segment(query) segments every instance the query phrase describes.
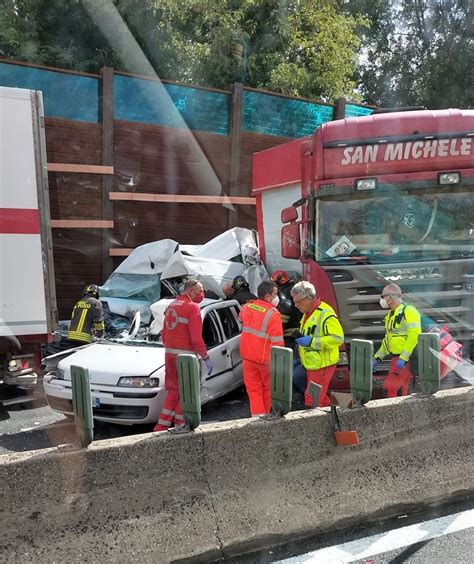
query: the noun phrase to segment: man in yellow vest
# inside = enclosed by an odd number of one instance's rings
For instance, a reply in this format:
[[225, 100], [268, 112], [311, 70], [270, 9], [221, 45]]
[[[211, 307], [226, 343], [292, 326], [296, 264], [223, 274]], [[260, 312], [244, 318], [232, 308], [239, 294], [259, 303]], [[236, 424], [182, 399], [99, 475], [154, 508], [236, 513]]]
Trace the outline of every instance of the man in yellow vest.
[[418, 342], [418, 336], [421, 332], [421, 315], [414, 306], [403, 304], [401, 288], [396, 284], [389, 284], [383, 288], [380, 300], [381, 307], [390, 310], [384, 319], [386, 333], [381, 345], [373, 358], [373, 369], [375, 369], [380, 360], [391, 354], [391, 363], [388, 375], [383, 385], [387, 397], [396, 397], [401, 387], [402, 395], [408, 395], [409, 384], [412, 377], [410, 358]]
[[296, 344], [300, 346], [298, 350], [302, 366], [306, 369], [307, 381], [305, 393], [305, 406], [311, 407], [312, 399], [308, 392], [310, 382], [318, 383], [321, 387], [319, 407], [330, 406], [330, 400], [327, 394], [330, 382], [334, 374], [339, 358], [339, 347], [344, 343], [344, 335], [342, 327], [333, 308], [317, 297], [315, 286], [307, 281], [300, 281], [292, 287], [291, 294], [295, 306], [303, 314], [300, 324], [300, 332], [304, 335], [296, 339]]

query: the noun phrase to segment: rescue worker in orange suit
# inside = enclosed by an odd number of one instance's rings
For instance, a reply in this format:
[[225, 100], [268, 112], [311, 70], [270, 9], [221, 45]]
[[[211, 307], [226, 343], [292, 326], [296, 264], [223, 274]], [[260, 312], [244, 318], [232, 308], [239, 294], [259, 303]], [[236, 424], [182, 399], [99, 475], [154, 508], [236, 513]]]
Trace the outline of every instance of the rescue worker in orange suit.
[[308, 392], [309, 384], [313, 381], [321, 386], [319, 402], [318, 407], [329, 406], [331, 402], [327, 392], [339, 359], [339, 347], [344, 343], [344, 335], [343, 330], [335, 311], [330, 305], [322, 301], [317, 295], [314, 285], [307, 281], [301, 281], [293, 286], [291, 293], [295, 306], [303, 315], [300, 322], [300, 333], [303, 335], [294, 341], [299, 345], [299, 353], [301, 364], [306, 371], [307, 381], [305, 391], [305, 405], [310, 408], [313, 400]]
[[162, 332], [162, 341], [165, 347], [165, 388], [167, 393], [159, 419], [153, 431], [166, 431], [173, 425], [178, 426], [184, 424], [183, 412], [181, 407], [177, 366], [177, 354], [198, 354], [206, 365], [208, 374], [212, 374], [213, 366], [202, 337], [202, 318], [199, 304], [204, 298], [204, 291], [203, 286], [197, 279], [191, 279], [185, 283], [183, 293], [175, 298], [166, 309]]
[[388, 375], [384, 382], [383, 386], [386, 397], [396, 397], [401, 388], [401, 395], [408, 395], [409, 385], [413, 375], [411, 369], [410, 357], [418, 343], [418, 337], [421, 332], [421, 315], [414, 306], [403, 304], [401, 288], [396, 284], [389, 284], [383, 288], [380, 300], [381, 307], [390, 310], [384, 319], [386, 333], [381, 345], [375, 354], [372, 364], [373, 371], [384, 357], [391, 354], [391, 361]]
[[247, 281], [244, 276], [240, 275], [233, 279], [232, 287], [235, 293], [234, 294], [233, 299], [235, 299], [242, 305], [252, 300], [257, 299], [257, 296], [250, 292], [249, 285]]
[[286, 347], [293, 348], [295, 344], [295, 339], [299, 333], [299, 329], [301, 314], [293, 303], [291, 296], [291, 289], [296, 284], [297, 280], [289, 275], [285, 270], [277, 270], [271, 274], [271, 278], [278, 286], [279, 303], [277, 308], [281, 315], [283, 327], [283, 334]]
[[261, 282], [257, 289], [258, 299], [244, 305], [240, 313], [240, 318], [243, 324], [240, 343], [240, 351], [243, 363], [244, 382], [250, 403], [250, 410], [253, 417], [270, 413], [271, 403], [270, 376], [270, 350], [272, 346], [284, 346], [283, 329], [280, 315], [276, 308], [278, 304], [278, 287], [272, 280]]
[[99, 287], [94, 284], [90, 284], [83, 290], [83, 296], [75, 305], [72, 312], [70, 325], [68, 332], [68, 340], [75, 346], [91, 343], [95, 336], [102, 337], [104, 330], [104, 317], [102, 304], [99, 300]]

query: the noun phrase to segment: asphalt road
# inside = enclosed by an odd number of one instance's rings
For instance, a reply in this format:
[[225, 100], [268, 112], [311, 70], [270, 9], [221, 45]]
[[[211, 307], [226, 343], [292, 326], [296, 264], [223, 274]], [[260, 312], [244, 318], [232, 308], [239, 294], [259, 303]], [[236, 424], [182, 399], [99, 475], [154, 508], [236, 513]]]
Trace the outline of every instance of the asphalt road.
[[[72, 420], [52, 410], [49, 406], [44, 395], [41, 382], [34, 389], [22, 390], [0, 385], [0, 454], [11, 452], [20, 452], [50, 447], [72, 442], [75, 437], [74, 426]], [[239, 419], [249, 417], [250, 413], [247, 397], [244, 388], [240, 388], [225, 397], [205, 405], [202, 410], [202, 424], [213, 422]], [[154, 425], [146, 425], [126, 426], [102, 423], [95, 420], [94, 440], [98, 440], [148, 432], [152, 431]], [[304, 409], [301, 395], [295, 394], [294, 398], [293, 409]]]
[[466, 498], [462, 500], [452, 501], [448, 500], [443, 504], [433, 507], [421, 507], [411, 510], [410, 514], [401, 514], [397, 517], [386, 521], [380, 520], [375, 523], [361, 523], [351, 530], [337, 531], [331, 534], [317, 536], [230, 560], [234, 564], [265, 564], [269, 563], [288, 564], [340, 564], [344, 563], [369, 564], [399, 564], [403, 563], [418, 564], [469, 564], [474, 562], [474, 498]]

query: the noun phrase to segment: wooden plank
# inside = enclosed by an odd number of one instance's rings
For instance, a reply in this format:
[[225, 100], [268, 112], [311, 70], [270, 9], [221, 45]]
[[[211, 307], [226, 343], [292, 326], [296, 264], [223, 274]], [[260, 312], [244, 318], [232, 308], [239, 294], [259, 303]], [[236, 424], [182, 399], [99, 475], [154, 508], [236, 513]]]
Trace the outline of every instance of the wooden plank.
[[97, 174], [114, 175], [114, 167], [112, 166], [95, 165], [83, 164], [59, 163], [47, 163], [48, 172], [63, 172], [78, 173]]
[[225, 196], [186, 195], [164, 194], [143, 193], [123, 192], [111, 192], [109, 196], [111, 200], [120, 201], [160, 202], [163, 203], [182, 203], [205, 204], [218, 204], [255, 205], [257, 200], [253, 197], [243, 197], [235, 196], [231, 197]]
[[114, 228], [114, 221], [104, 220], [75, 220], [67, 219], [69, 220], [62, 219], [64, 220], [51, 220], [50, 223], [52, 228], [61, 228], [66, 229], [70, 228], [89, 229], [91, 228], [96, 229], [110, 229]]
[[131, 254], [131, 252], [135, 249], [131, 248], [110, 248], [109, 251], [109, 256], [114, 257], [127, 256]]

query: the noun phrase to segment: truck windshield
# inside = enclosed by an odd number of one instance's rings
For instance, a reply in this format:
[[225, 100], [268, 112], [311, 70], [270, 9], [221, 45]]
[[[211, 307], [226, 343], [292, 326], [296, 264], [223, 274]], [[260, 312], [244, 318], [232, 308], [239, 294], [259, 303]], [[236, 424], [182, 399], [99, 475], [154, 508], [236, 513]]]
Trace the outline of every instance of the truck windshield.
[[335, 196], [317, 199], [315, 209], [316, 218], [314, 251], [316, 260], [325, 263], [362, 261], [373, 263], [447, 259], [474, 256], [474, 191], [459, 191], [440, 194], [438, 185], [436, 192], [423, 190], [423, 194], [406, 191], [384, 195], [351, 194], [339, 197]]

